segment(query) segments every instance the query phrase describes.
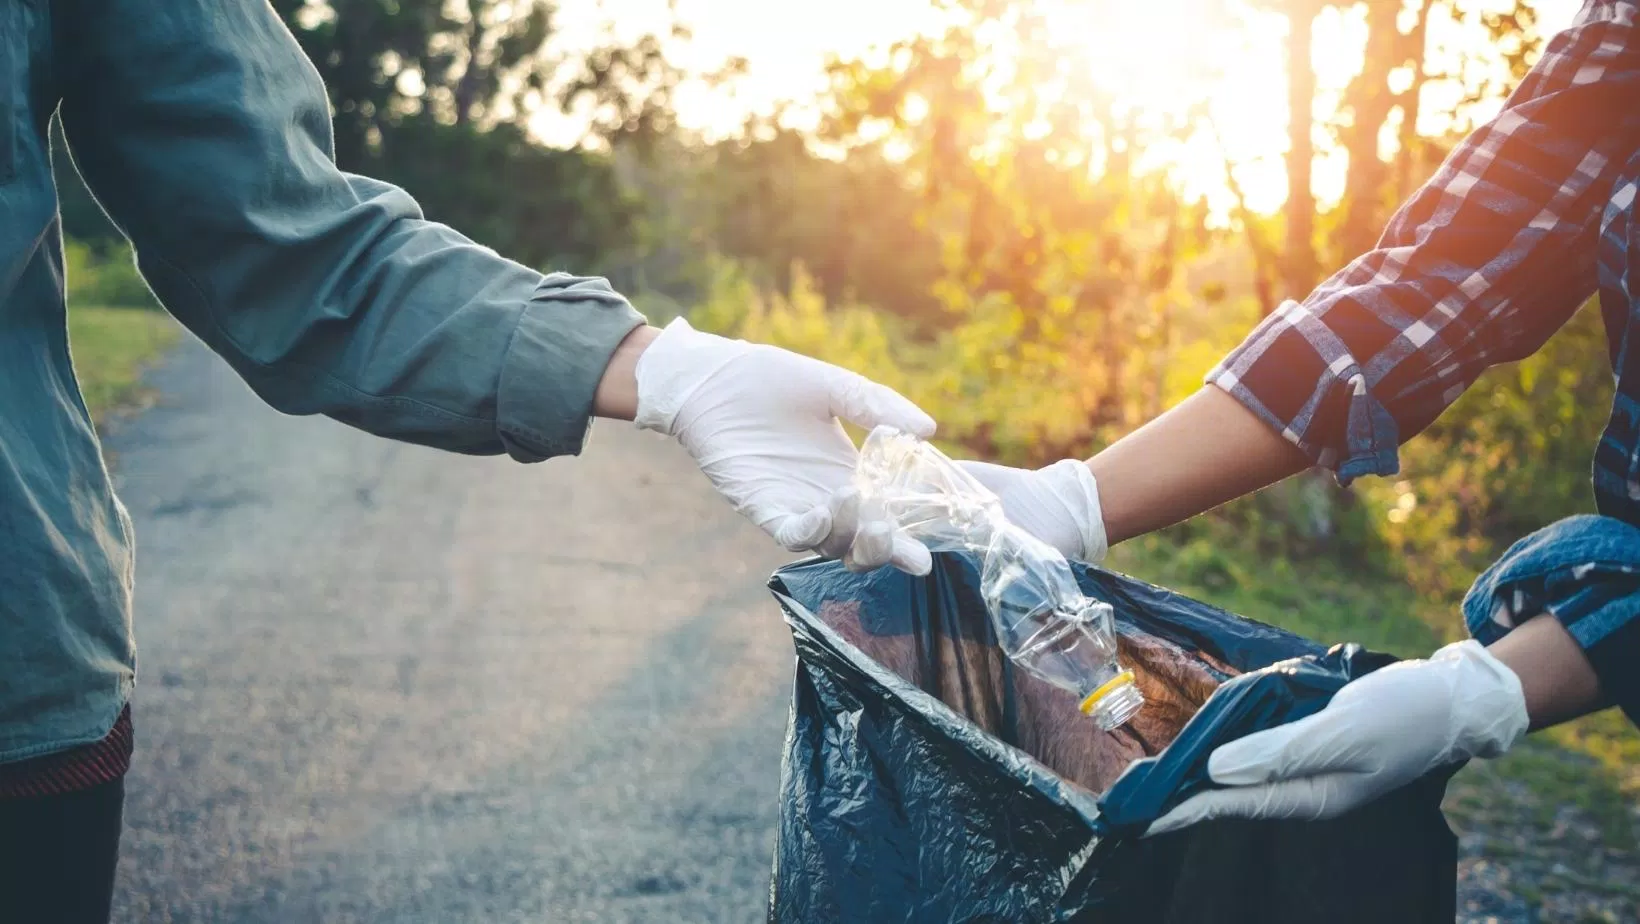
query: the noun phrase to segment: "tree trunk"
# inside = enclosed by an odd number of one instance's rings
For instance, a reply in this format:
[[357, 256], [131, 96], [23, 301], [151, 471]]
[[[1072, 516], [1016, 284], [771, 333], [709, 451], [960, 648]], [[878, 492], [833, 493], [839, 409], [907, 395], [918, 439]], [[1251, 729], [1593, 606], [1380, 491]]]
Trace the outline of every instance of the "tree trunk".
[[[1318, 8], [1317, 0], [1291, 0], [1289, 11], [1290, 32], [1288, 42], [1289, 121], [1289, 148], [1286, 159], [1289, 188], [1286, 206], [1287, 240], [1283, 279], [1286, 297], [1302, 298], [1315, 283], [1314, 220], [1316, 208], [1311, 186], [1314, 150], [1312, 138], [1315, 79], [1311, 63], [1312, 27]], [[1261, 307], [1267, 313], [1275, 309], [1274, 303]]]
[[1414, 28], [1404, 37], [1406, 53], [1404, 57], [1411, 61], [1413, 69], [1412, 81], [1399, 100], [1403, 115], [1395, 167], [1397, 199], [1403, 201], [1412, 193], [1415, 180], [1413, 171], [1418, 158], [1417, 124], [1421, 111], [1421, 93], [1428, 76], [1425, 62], [1427, 54], [1427, 20], [1434, 0], [1422, 0]]
[[1388, 173], [1385, 163], [1378, 157], [1378, 139], [1396, 101], [1389, 87], [1389, 75], [1404, 62], [1397, 57], [1403, 41], [1396, 22], [1401, 8], [1391, 3], [1367, 3], [1366, 22], [1368, 30], [1363, 69], [1346, 88], [1343, 102], [1351, 120], [1341, 133], [1348, 164], [1342, 207], [1344, 212], [1338, 231], [1337, 244], [1341, 261], [1350, 260], [1372, 248], [1380, 234]]
[[481, 70], [479, 58], [486, 29], [480, 21], [483, 4], [470, 3], [470, 19], [467, 26], [466, 47], [467, 57], [464, 69], [453, 90], [455, 125], [465, 127], [472, 119], [480, 102], [478, 96], [482, 82], [480, 78]]

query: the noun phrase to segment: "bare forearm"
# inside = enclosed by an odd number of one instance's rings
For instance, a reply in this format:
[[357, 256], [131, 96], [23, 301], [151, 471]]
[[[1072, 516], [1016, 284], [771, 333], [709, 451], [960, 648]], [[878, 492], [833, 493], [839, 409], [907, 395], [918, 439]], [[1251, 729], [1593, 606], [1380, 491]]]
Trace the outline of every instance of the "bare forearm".
[[1607, 705], [1595, 672], [1582, 649], [1553, 615], [1541, 615], [1524, 623], [1490, 646], [1489, 651], [1512, 670], [1521, 680], [1532, 730], [1541, 729], [1581, 716]]
[[1236, 400], [1211, 385], [1110, 446], [1087, 462], [1097, 479], [1108, 541], [1113, 544], [1168, 526], [1265, 487], [1308, 467], [1305, 455]]
[[595, 416], [630, 421], [636, 417], [637, 399], [636, 366], [639, 357], [660, 333], [659, 329], [645, 325], [635, 328], [617, 347], [607, 366], [594, 395], [593, 412]]

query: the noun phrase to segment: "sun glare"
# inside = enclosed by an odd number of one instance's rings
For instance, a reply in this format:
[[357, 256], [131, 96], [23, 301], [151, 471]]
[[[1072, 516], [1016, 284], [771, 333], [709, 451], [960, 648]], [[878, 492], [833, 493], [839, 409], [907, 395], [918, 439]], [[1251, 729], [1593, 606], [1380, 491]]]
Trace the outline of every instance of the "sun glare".
[[[1094, 82], [1137, 117], [1157, 124], [1200, 107], [1211, 117], [1180, 139], [1149, 139], [1136, 166], [1171, 170], [1188, 196], [1205, 196], [1221, 220], [1235, 203], [1225, 176], [1228, 168], [1254, 211], [1278, 210], [1286, 195], [1284, 155], [1287, 148], [1286, 17], [1236, 0], [1035, 0], [1055, 42], [1080, 54]], [[823, 88], [826, 58], [866, 55], [937, 21], [930, 0], [833, 0], [826, 4], [769, 3], [765, 0], [677, 0], [675, 10], [694, 36], [674, 49], [676, 60], [687, 69], [707, 71], [732, 55], [748, 60], [748, 77], [731, 93], [696, 82], [681, 87], [677, 105], [681, 121], [710, 135], [733, 133], [748, 112], [768, 113], [787, 103], [793, 127], [803, 127], [814, 115], [804, 104]], [[1325, 8], [1312, 31], [1312, 66], [1316, 76], [1313, 191], [1324, 208], [1340, 197], [1347, 165], [1327, 126], [1337, 118], [1341, 94], [1362, 65], [1366, 30], [1363, 5]], [[562, 2], [558, 20], [565, 45], [595, 40], [600, 21], [633, 35], [664, 26], [669, 0], [603, 0], [599, 3]], [[1443, 3], [1434, 6], [1429, 18], [1430, 67], [1440, 71], [1464, 70], [1467, 79], [1500, 78], [1497, 67], [1464, 63], [1490, 40], [1477, 26], [1454, 21]], [[1426, 85], [1419, 131], [1437, 135], [1453, 129], [1450, 113], [1464, 90], [1454, 81], [1434, 81]], [[1535, 0], [1540, 28], [1547, 35], [1568, 25], [1579, 0]], [[575, 120], [544, 111], [532, 123], [539, 135], [559, 144], [573, 141]], [[1464, 14], [1510, 8], [1515, 0], [1458, 0]], [[1411, 12], [1420, 0], [1364, 0], [1371, 3], [1400, 2]], [[1470, 111], [1470, 119], [1487, 116], [1487, 104]]]
[[[1181, 118], [1193, 110], [1207, 115], [1179, 138], [1152, 139], [1139, 163], [1142, 168], [1170, 168], [1189, 196], [1205, 196], [1221, 217], [1234, 205], [1225, 171], [1231, 170], [1251, 209], [1264, 212], [1278, 207], [1287, 193], [1283, 157], [1287, 129], [1285, 47], [1287, 27], [1285, 17], [1247, 7], [1203, 0], [1169, 4], [1116, 1], [1041, 0], [1041, 11], [1056, 33], [1075, 39], [1096, 82], [1137, 115], [1154, 119]], [[1319, 111], [1359, 69], [1361, 57], [1360, 14], [1333, 10], [1319, 18], [1313, 37]], [[1325, 199], [1332, 181], [1324, 164], [1318, 164], [1317, 191]]]
[[[1224, 0], [1039, 0], [1039, 9], [1056, 33], [1077, 44], [1100, 85], [1138, 112], [1158, 117], [1179, 116], [1197, 106], [1210, 117], [1180, 139], [1152, 142], [1144, 153], [1143, 166], [1170, 168], [1188, 194], [1205, 196], [1221, 219], [1235, 203], [1225, 172], [1231, 170], [1251, 209], [1265, 213], [1279, 208], [1286, 195], [1285, 153], [1288, 147], [1286, 48], [1288, 23], [1283, 15]], [[1327, 127], [1337, 120], [1343, 91], [1362, 68], [1366, 35], [1366, 8], [1359, 4], [1324, 8], [1313, 24], [1311, 65], [1316, 78], [1313, 192], [1325, 208], [1342, 195], [1347, 163]], [[1468, 81], [1505, 80], [1500, 66], [1471, 63], [1488, 39], [1473, 23], [1454, 19], [1443, 5], [1432, 8], [1428, 24], [1432, 71], [1462, 71]], [[1454, 80], [1427, 83], [1420, 132], [1439, 135], [1455, 127], [1450, 114], [1465, 90]], [[1578, 0], [1540, 0], [1534, 5], [1545, 35], [1566, 27]], [[1509, 10], [1514, 0], [1466, 0], [1458, 5], [1464, 14]], [[1499, 104], [1494, 100], [1467, 111], [1469, 119], [1486, 118]], [[1415, 15], [1418, 0], [1405, 0], [1403, 16]], [[1409, 85], [1413, 75], [1408, 72], [1396, 77]]]

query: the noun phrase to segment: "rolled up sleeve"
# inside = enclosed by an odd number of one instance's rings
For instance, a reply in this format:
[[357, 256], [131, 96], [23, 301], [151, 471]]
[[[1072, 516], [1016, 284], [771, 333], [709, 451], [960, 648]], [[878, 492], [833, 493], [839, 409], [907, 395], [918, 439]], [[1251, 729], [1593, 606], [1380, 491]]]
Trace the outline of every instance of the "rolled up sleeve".
[[1526, 357], [1541, 346], [1595, 289], [1599, 220], [1618, 174], [1640, 138], [1640, 41], [1636, 35], [1634, 2], [1590, 0], [1572, 27], [1552, 38], [1543, 56], [1495, 118], [1461, 141], [1429, 181], [1396, 212], [1378, 245], [1318, 287], [1304, 301], [1282, 304], [1207, 376], [1207, 381], [1232, 395], [1322, 466], [1336, 470], [1341, 480], [1398, 471], [1398, 446], [1430, 423], [1490, 366]]
[[383, 436], [471, 454], [507, 453], [525, 462], [579, 451], [587, 432], [594, 391], [613, 351], [643, 318], [601, 279], [537, 273], [424, 218], [415, 201], [400, 188], [340, 171], [333, 160], [327, 97], [317, 73], [274, 11], [262, 0], [79, 0], [64, 3], [57, 37], [63, 96], [61, 118], [77, 165], [94, 193], [135, 246], [142, 273], [166, 308], [235, 368], [262, 398], [288, 414], [320, 413]]
[[[536, 461], [553, 456], [578, 453], [584, 443], [596, 388], [615, 347], [643, 320], [604, 280], [554, 274], [544, 278], [527, 305], [513, 335], [497, 382], [497, 427], [510, 455], [522, 461]], [[551, 386], [543, 385], [543, 372], [553, 370]]]

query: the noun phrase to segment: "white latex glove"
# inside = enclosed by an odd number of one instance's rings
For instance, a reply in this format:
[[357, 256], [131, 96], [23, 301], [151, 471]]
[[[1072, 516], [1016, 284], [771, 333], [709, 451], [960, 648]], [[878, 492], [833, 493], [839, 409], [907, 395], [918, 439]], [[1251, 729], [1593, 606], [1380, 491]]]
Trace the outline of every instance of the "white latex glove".
[[1214, 818], [1328, 819], [1365, 804], [1438, 768], [1459, 760], [1500, 756], [1525, 736], [1529, 723], [1522, 687], [1515, 673], [1472, 639], [1448, 646], [1423, 661], [1406, 661], [1387, 666], [1343, 687], [1321, 712], [1296, 722], [1248, 736], [1217, 748], [1208, 760], [1212, 780], [1232, 788], [1199, 793], [1150, 826], [1147, 837]]
[[1103, 518], [1096, 480], [1086, 464], [1076, 459], [1067, 459], [1038, 470], [1021, 469], [974, 461], [963, 461], [958, 463], [1001, 500], [1005, 514], [1010, 522], [1055, 548], [1068, 559], [1096, 563], [1104, 558], [1108, 550]]
[[888, 523], [858, 524], [855, 497], [848, 491], [858, 452], [837, 418], [868, 428], [886, 424], [927, 439], [934, 434], [935, 422], [903, 396], [850, 371], [778, 348], [702, 333], [680, 318], [669, 325], [637, 359], [637, 426], [669, 434], [683, 445], [718, 491], [739, 511], [790, 551], [810, 551], [851, 561], [857, 548], [878, 565], [889, 562], [916, 575], [929, 572], [929, 551], [912, 539], [892, 536]]

